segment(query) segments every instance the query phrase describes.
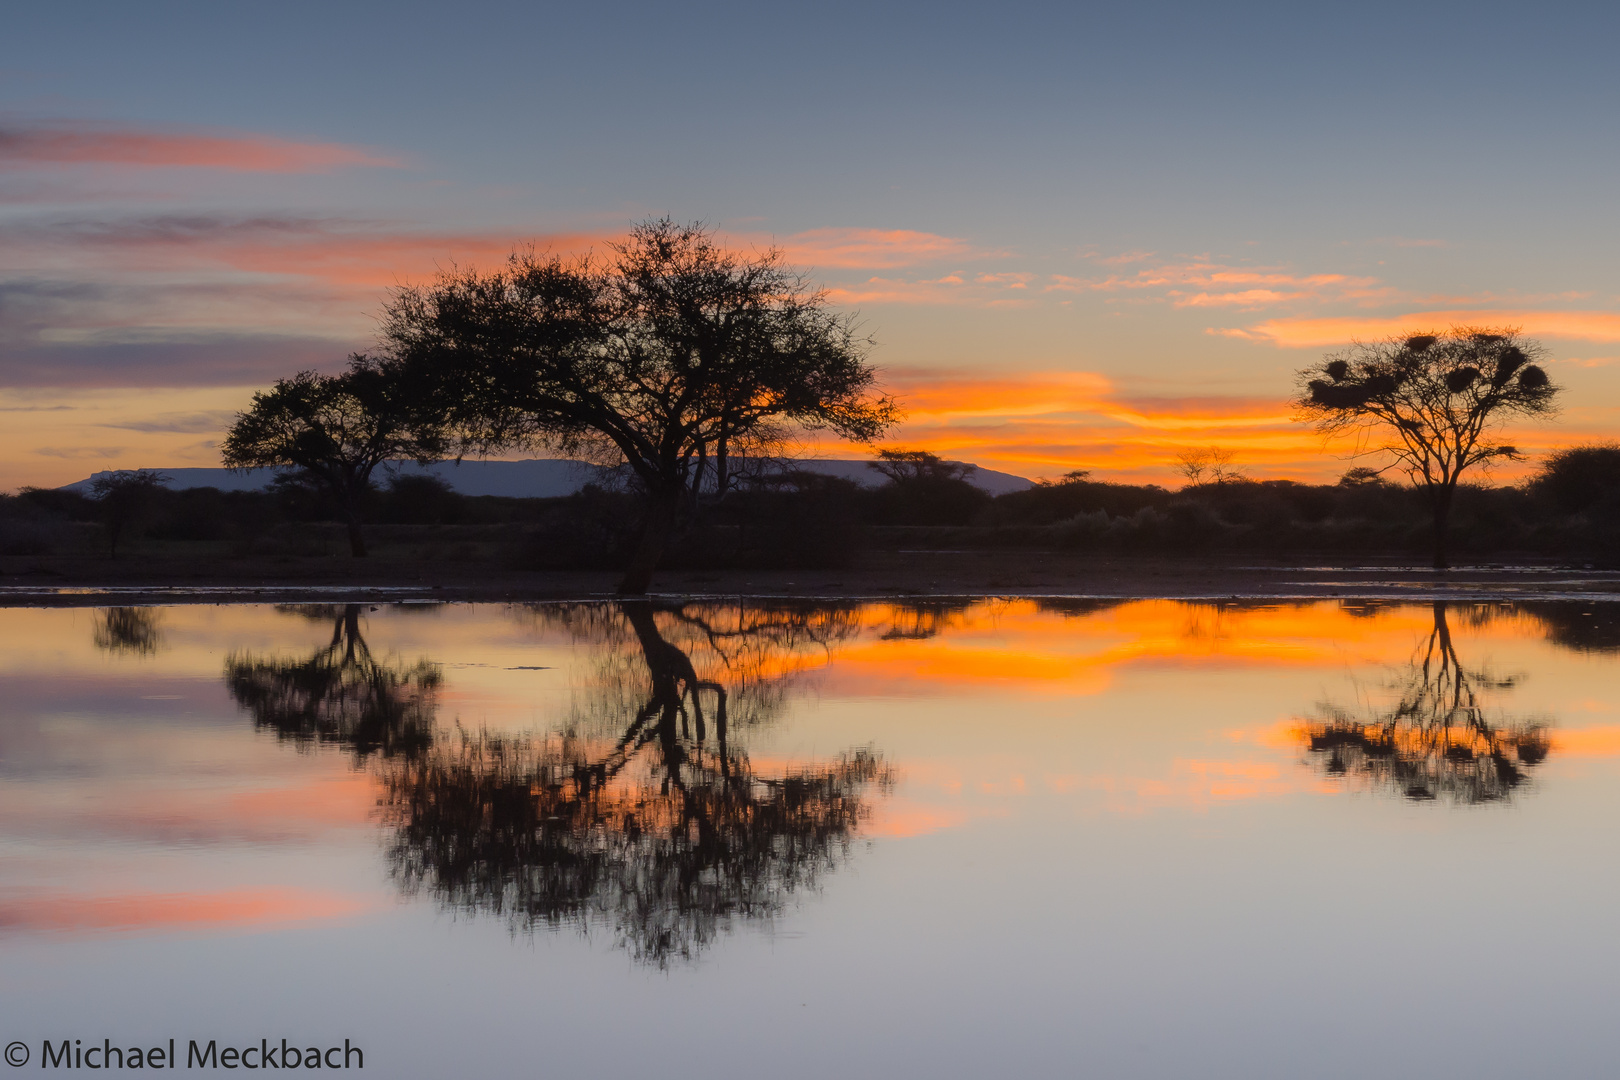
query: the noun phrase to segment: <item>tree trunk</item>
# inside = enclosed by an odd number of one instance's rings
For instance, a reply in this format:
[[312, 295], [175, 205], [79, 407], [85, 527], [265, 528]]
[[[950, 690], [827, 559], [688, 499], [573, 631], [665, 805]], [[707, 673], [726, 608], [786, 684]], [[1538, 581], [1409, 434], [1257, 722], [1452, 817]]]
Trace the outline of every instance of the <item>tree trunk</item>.
[[1448, 527], [1454, 489], [1448, 485], [1441, 485], [1434, 493], [1432, 502], [1433, 516], [1433, 568], [1438, 569], [1449, 569], [1448, 554]]
[[640, 538], [635, 551], [616, 591], [620, 596], [639, 596], [645, 594], [675, 525], [678, 496], [672, 493], [653, 496], [649, 503]]
[[351, 556], [358, 558], [367, 556], [367, 550], [363, 535], [360, 521], [356, 518], [350, 518], [347, 523], [348, 538], [351, 546]]

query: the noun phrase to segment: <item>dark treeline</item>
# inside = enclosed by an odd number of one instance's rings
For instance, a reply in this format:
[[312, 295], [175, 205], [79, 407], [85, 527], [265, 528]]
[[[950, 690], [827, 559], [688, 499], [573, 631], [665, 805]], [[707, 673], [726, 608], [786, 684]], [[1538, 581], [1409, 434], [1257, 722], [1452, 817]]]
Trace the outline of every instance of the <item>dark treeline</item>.
[[[1189, 485], [1179, 490], [1096, 481], [1083, 474], [994, 498], [969, 484], [964, 467], [915, 454], [875, 488], [817, 474], [789, 472], [746, 484], [706, 502], [672, 541], [664, 563], [669, 568], [823, 568], [847, 565], [864, 550], [921, 547], [1039, 549], [1126, 555], [1218, 554], [1347, 559], [1421, 557], [1432, 542], [1430, 507], [1422, 492], [1355, 469], [1337, 484], [1234, 480]], [[145, 488], [142, 505], [109, 504], [70, 491], [33, 489], [0, 498], [0, 555], [108, 554], [115, 528], [124, 554], [165, 549], [247, 557], [306, 556], [340, 552], [345, 511], [317, 488], [284, 483], [265, 493]], [[571, 497], [544, 499], [463, 496], [432, 477], [406, 476], [366, 488], [365, 519], [377, 524], [377, 552], [401, 557], [451, 555], [521, 570], [618, 569], [638, 539], [639, 504], [636, 495], [592, 485]], [[1452, 515], [1453, 543], [1459, 554], [1474, 558], [1532, 557], [1610, 565], [1620, 561], [1620, 446], [1560, 451], [1522, 486], [1459, 486]]]

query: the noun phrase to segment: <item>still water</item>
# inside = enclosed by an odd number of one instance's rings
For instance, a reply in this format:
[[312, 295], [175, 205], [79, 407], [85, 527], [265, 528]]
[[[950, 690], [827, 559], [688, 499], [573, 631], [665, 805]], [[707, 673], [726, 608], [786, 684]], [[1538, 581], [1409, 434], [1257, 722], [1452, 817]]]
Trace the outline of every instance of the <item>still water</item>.
[[44, 1039], [119, 1047], [224, 1046], [362, 1047], [368, 1076], [1207, 1077], [1600, 1076], [1620, 1057], [1620, 635], [1606, 606], [1024, 601], [913, 604], [222, 606], [0, 610], [0, 1042], [22, 1041], [38, 1068]]

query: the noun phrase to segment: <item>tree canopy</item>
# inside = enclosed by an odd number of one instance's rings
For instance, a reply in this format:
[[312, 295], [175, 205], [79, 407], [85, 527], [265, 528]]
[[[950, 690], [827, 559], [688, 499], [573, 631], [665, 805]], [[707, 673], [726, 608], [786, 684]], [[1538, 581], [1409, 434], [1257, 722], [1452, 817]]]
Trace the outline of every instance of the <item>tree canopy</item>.
[[897, 419], [897, 405], [876, 389], [876, 373], [866, 359], [872, 342], [857, 335], [853, 317], [828, 310], [825, 296], [788, 268], [774, 249], [750, 257], [719, 247], [710, 230], [662, 219], [639, 224], [608, 259], [518, 252], [499, 271], [448, 271], [430, 285], [400, 289], [388, 307], [382, 336], [401, 381], [443, 410], [463, 453], [531, 446], [627, 466], [646, 499], [642, 538], [620, 591], [642, 593], [678, 520], [706, 490], [723, 494], [733, 479], [733, 457], [773, 452], [793, 429], [825, 429], [850, 440], [870, 442]]
[[1355, 435], [1357, 454], [1375, 453], [1390, 456], [1411, 481], [1429, 494], [1434, 524], [1434, 566], [1447, 567], [1447, 527], [1454, 490], [1466, 471], [1521, 456], [1516, 446], [1496, 441], [1493, 434], [1510, 418], [1551, 415], [1558, 390], [1537, 362], [1546, 350], [1511, 329], [1460, 327], [1445, 333], [1422, 333], [1357, 345], [1298, 372], [1299, 393], [1294, 402], [1300, 416], [1315, 423], [1317, 430], [1327, 436]]
[[404, 456], [426, 462], [444, 455], [441, 425], [431, 401], [412, 396], [391, 372], [364, 355], [352, 355], [347, 371], [335, 376], [307, 370], [276, 382], [271, 391], [255, 393], [248, 411], [239, 415], [223, 442], [223, 459], [227, 468], [290, 467], [300, 469], [302, 478], [332, 494], [345, 516], [353, 556], [367, 554], [361, 524], [362, 501], [370, 489], [372, 472], [383, 462]]

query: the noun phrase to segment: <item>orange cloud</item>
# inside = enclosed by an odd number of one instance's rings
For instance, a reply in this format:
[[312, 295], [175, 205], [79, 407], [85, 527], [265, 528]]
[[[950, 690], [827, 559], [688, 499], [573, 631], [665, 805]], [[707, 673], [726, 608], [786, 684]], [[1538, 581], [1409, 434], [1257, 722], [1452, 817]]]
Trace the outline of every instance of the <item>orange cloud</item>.
[[1190, 262], [1169, 264], [1143, 269], [1132, 275], [1116, 274], [1093, 280], [1054, 274], [1047, 291], [1070, 292], [1120, 293], [1157, 292], [1177, 307], [1227, 307], [1255, 309], [1302, 301], [1329, 302], [1384, 303], [1397, 297], [1398, 293], [1375, 278], [1333, 274], [1300, 275], [1272, 268], [1235, 267], [1197, 259]]
[[146, 168], [175, 167], [204, 168], [240, 172], [281, 173], [321, 173], [347, 167], [400, 167], [402, 161], [361, 148], [335, 143], [301, 142], [254, 134], [222, 133], [180, 133], [63, 123], [0, 129], [0, 162], [16, 166], [98, 164]]
[[1240, 395], [1134, 396], [1118, 393], [1110, 379], [1092, 372], [1036, 372], [995, 378], [965, 378], [955, 373], [903, 370], [889, 373], [889, 382], [907, 406], [907, 420], [891, 436], [895, 443], [1033, 477], [1054, 476], [1078, 468], [1105, 470], [1111, 476], [1174, 482], [1176, 454], [1184, 449], [1216, 443], [1239, 451], [1242, 466], [1261, 476], [1271, 471], [1297, 477], [1303, 461], [1308, 474], [1336, 478], [1346, 463], [1322, 457], [1320, 439], [1304, 426], [1293, 423], [1284, 398]]
[[1211, 328], [1208, 333], [1270, 343], [1287, 349], [1341, 345], [1357, 340], [1377, 340], [1421, 329], [1444, 328], [1459, 325], [1519, 326], [1529, 336], [1597, 342], [1620, 342], [1620, 313], [1599, 311], [1550, 311], [1483, 309], [1475, 310], [1462, 309], [1419, 312], [1395, 317], [1335, 317], [1270, 320], [1247, 328]]
[[261, 928], [302, 922], [334, 920], [358, 914], [374, 906], [369, 900], [353, 896], [280, 888], [198, 893], [136, 893], [99, 896], [30, 892], [0, 896], [0, 932], [64, 933], [127, 932], [160, 929], [247, 927]]

